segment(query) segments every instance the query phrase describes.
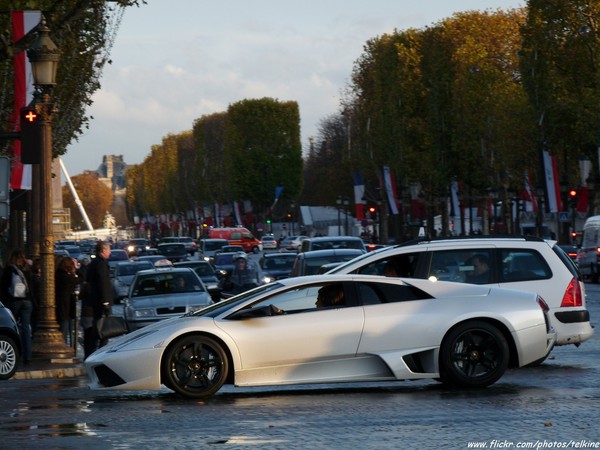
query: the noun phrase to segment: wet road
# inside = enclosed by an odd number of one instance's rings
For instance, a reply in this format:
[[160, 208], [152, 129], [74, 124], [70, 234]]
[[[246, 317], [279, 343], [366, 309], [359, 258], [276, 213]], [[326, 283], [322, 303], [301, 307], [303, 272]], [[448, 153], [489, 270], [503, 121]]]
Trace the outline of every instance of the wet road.
[[[278, 449], [333, 448], [403, 449], [530, 448], [600, 448], [600, 336], [596, 336], [578, 348], [572, 346], [556, 348], [543, 366], [509, 371], [497, 384], [482, 390], [451, 390], [431, 381], [266, 388], [237, 388], [226, 386], [211, 400], [204, 402], [187, 401], [166, 390], [158, 393], [136, 392], [97, 392], [88, 390], [83, 379], [41, 380], [10, 380], [0, 384], [0, 448], [94, 449], [167, 448], [274, 448]], [[588, 306], [595, 326], [600, 315], [600, 286], [588, 285]]]

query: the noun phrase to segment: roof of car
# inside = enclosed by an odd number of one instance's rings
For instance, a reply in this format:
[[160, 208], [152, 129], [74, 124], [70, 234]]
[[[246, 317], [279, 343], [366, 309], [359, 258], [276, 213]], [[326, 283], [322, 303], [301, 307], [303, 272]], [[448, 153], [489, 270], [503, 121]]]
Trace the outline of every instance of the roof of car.
[[361, 255], [365, 253], [365, 251], [360, 249], [350, 249], [347, 248], [343, 249], [330, 249], [316, 250], [304, 252], [298, 255], [303, 255], [304, 258], [316, 258], [328, 256], [341, 255], [339, 256], [346, 255]]

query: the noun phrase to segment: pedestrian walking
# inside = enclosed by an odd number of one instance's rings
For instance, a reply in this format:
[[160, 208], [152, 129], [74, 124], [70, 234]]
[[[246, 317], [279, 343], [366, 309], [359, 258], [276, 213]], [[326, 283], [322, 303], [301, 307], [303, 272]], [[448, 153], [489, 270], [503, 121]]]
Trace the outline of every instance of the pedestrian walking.
[[113, 297], [112, 288], [109, 276], [109, 268], [108, 261], [111, 251], [110, 244], [105, 241], [99, 241], [96, 246], [95, 256], [89, 265], [87, 271], [88, 293], [82, 300], [81, 325], [84, 331], [84, 358], [86, 358], [96, 350], [100, 346], [105, 344], [105, 342], [100, 342], [96, 328], [97, 321], [112, 307], [113, 301]]
[[76, 268], [73, 259], [69, 256], [62, 256], [58, 262], [55, 277], [56, 318], [67, 345], [73, 344], [69, 342], [71, 336], [73, 336], [73, 321], [75, 318], [75, 309], [76, 305], [74, 292], [76, 287], [79, 283], [79, 279], [76, 273]]
[[23, 363], [26, 365], [30, 363], [32, 356], [32, 339], [31, 320], [34, 309], [35, 299], [31, 288], [32, 284], [31, 269], [28, 265], [24, 252], [19, 249], [15, 249], [11, 254], [7, 265], [3, 272], [0, 282], [0, 294], [2, 302], [6, 304], [12, 312], [19, 324], [23, 350]]

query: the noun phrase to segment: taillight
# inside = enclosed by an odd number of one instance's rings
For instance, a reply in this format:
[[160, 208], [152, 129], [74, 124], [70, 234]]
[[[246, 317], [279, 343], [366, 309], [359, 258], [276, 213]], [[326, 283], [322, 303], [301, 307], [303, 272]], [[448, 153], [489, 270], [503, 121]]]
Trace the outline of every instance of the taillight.
[[579, 282], [576, 278], [573, 278], [570, 283], [564, 295], [561, 303], [561, 307], [573, 307], [582, 306], [583, 302], [583, 297], [581, 289]]

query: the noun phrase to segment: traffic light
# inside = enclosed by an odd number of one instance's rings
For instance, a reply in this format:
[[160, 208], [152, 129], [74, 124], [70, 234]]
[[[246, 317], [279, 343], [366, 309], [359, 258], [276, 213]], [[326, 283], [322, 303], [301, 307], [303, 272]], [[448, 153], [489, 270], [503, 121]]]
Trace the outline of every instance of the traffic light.
[[21, 154], [21, 162], [24, 164], [39, 164], [41, 161], [41, 130], [39, 122], [40, 120], [39, 115], [34, 108], [24, 107], [26, 108], [21, 108], [20, 118]]
[[369, 208], [369, 213], [372, 215], [374, 215], [376, 211], [376, 208], [372, 206], [370, 207]]
[[573, 189], [572, 188], [569, 192], [569, 204], [571, 208], [576, 209], [578, 201], [577, 196], [577, 190]]

